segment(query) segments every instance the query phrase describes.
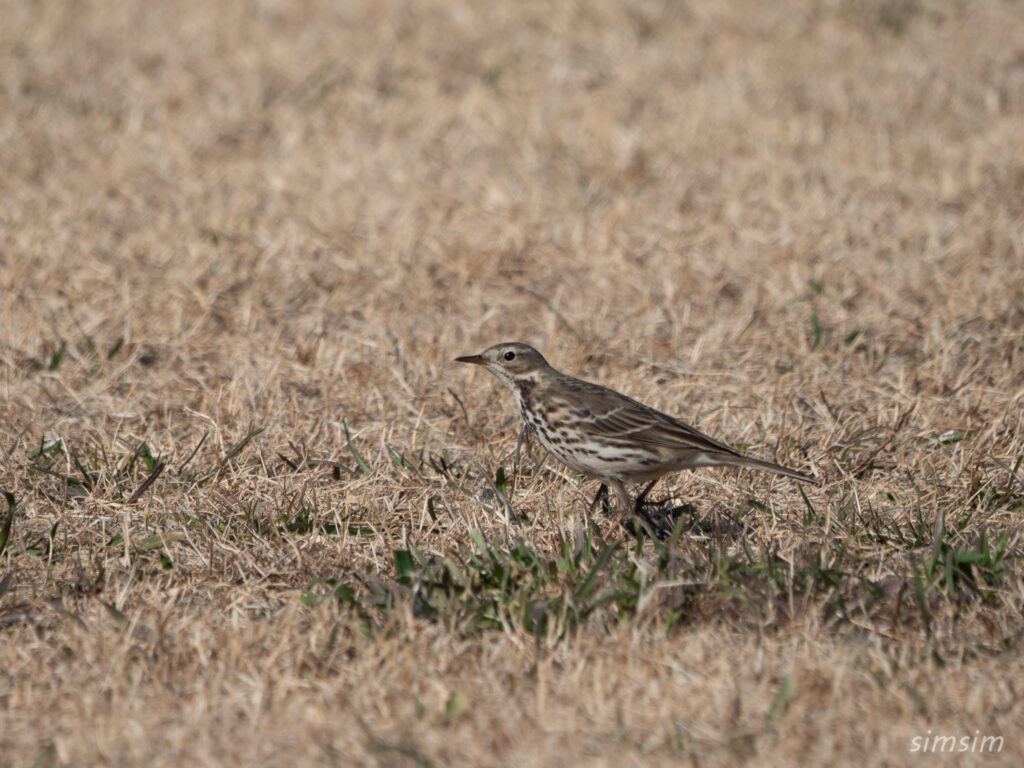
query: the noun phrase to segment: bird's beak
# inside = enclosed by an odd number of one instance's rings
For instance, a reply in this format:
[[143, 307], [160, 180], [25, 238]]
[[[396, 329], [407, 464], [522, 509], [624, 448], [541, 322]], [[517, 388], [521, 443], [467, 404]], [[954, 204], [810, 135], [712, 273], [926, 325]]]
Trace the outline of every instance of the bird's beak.
[[483, 365], [488, 361], [481, 355], [477, 354], [477, 355], [464, 356], [455, 358], [455, 362], [467, 363], [479, 365]]

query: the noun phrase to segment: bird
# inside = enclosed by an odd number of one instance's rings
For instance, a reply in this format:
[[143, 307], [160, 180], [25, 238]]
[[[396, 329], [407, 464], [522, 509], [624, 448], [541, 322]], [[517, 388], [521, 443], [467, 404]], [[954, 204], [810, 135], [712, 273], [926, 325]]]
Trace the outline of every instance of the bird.
[[815, 477], [781, 465], [744, 455], [678, 419], [609, 388], [570, 376], [553, 368], [535, 348], [523, 342], [503, 342], [490, 347], [478, 354], [454, 358], [456, 362], [483, 366], [511, 390], [526, 425], [546, 451], [575, 472], [599, 479], [615, 492], [621, 507], [619, 521], [631, 510], [626, 483], [648, 483], [636, 500], [634, 510], [639, 512], [646, 496], [660, 477], [678, 470], [720, 466], [757, 469], [817, 485]]

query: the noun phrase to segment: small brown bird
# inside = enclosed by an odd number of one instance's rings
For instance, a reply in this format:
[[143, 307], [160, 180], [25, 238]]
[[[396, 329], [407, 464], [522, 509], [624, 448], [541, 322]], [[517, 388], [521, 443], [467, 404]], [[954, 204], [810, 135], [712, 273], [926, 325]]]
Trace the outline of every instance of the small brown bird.
[[525, 343], [510, 342], [494, 345], [480, 354], [455, 358], [457, 362], [481, 365], [494, 374], [512, 391], [525, 422], [546, 450], [572, 470], [601, 480], [615, 491], [625, 514], [630, 508], [625, 482], [650, 482], [635, 501], [637, 510], [654, 483], [665, 474], [683, 469], [716, 466], [749, 467], [816, 484], [816, 480], [810, 476], [774, 463], [745, 456], [676, 419], [608, 388], [578, 379], [555, 370], [536, 349]]

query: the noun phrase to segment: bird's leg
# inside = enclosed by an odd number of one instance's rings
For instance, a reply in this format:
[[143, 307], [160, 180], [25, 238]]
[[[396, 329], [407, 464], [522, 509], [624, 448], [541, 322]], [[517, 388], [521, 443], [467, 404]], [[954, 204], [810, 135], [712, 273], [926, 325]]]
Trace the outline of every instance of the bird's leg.
[[609, 537], [620, 526], [625, 518], [630, 512], [630, 507], [629, 496], [623, 484], [620, 480], [612, 478], [605, 478], [606, 484], [612, 488], [616, 494], [619, 502], [620, 509], [615, 521], [608, 533]]
[[[648, 495], [660, 478], [656, 478], [647, 484], [637, 497], [635, 503], [634, 515], [642, 520], [649, 526], [648, 531], [653, 535], [658, 536], [657, 532], [659, 525], [657, 521], [648, 510], [644, 509], [645, 500]], [[658, 505], [655, 501], [653, 504]]]
[[634, 512], [638, 514], [642, 512], [642, 506], [645, 499], [648, 494], [657, 482], [657, 478], [649, 483], [638, 496], [635, 502]]
[[621, 507], [620, 512], [620, 518], [630, 510], [629, 497], [624, 485], [620, 480], [610, 478], [607, 482], [615, 492]]
[[608, 479], [607, 482], [615, 491], [619, 501], [621, 508], [615, 522], [607, 534], [611, 535], [621, 525], [625, 519], [631, 512], [636, 515], [643, 514], [642, 506], [645, 499], [656, 483], [656, 479], [647, 484], [638, 496], [631, 508], [629, 500], [629, 496], [622, 482], [615, 479]]

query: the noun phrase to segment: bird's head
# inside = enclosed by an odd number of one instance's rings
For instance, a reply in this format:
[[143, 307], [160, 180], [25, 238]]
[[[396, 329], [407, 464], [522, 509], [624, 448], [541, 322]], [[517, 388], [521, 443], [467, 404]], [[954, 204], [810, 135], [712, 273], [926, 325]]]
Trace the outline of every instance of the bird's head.
[[455, 358], [457, 362], [481, 365], [494, 374], [508, 386], [512, 386], [514, 381], [531, 378], [534, 373], [550, 368], [549, 364], [539, 352], [530, 345], [519, 342], [505, 342], [490, 347], [479, 354]]

